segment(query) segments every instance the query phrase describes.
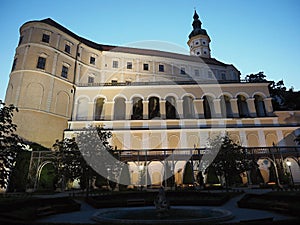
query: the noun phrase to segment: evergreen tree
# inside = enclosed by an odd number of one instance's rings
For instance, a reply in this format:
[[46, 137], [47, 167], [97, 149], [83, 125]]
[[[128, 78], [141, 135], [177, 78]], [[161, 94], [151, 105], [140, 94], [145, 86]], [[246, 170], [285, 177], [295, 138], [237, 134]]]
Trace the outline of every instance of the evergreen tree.
[[195, 180], [194, 181], [194, 176], [193, 171], [192, 164], [188, 161], [185, 166], [183, 176], [183, 184], [193, 184]]

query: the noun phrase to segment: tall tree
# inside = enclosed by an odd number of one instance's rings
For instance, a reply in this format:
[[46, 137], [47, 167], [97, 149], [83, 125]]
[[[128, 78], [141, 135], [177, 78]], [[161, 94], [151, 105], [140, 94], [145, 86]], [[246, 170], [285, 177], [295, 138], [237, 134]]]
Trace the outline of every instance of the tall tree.
[[18, 109], [13, 105], [8, 106], [0, 99], [0, 188], [6, 188], [8, 184], [10, 174], [14, 167], [15, 159], [17, 154], [21, 149], [21, 145], [22, 141], [20, 137], [16, 133], [17, 125], [13, 123], [13, 116], [15, 111], [18, 112]]
[[241, 146], [233, 142], [227, 134], [224, 136], [218, 136], [210, 140], [211, 151], [217, 151], [216, 157], [211, 164], [210, 167], [215, 169], [216, 173], [224, 177], [225, 179], [226, 190], [228, 190], [228, 186], [236, 182], [236, 177], [243, 172], [248, 171], [250, 168], [251, 163], [250, 160], [246, 159], [246, 154]]
[[193, 170], [192, 165], [189, 160], [185, 165], [185, 167], [183, 175], [183, 184], [193, 184], [195, 180], [194, 178], [194, 174]]

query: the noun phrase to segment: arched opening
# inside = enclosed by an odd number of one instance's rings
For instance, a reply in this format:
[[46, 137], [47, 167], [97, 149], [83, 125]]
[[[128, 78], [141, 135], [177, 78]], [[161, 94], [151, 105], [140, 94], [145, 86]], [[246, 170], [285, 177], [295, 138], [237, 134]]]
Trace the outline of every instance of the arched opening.
[[246, 97], [242, 95], [238, 95], [237, 97], [237, 101], [239, 113], [239, 117], [242, 118], [248, 117], [249, 115], [248, 105], [247, 104]]
[[96, 121], [103, 120], [104, 118], [104, 112], [103, 112], [105, 100], [104, 98], [98, 98], [95, 103], [96, 107], [95, 108], [95, 119]]
[[136, 97], [131, 101], [133, 101], [132, 112], [131, 119], [134, 120], [139, 120], [143, 119], [143, 101], [140, 97]]
[[207, 120], [208, 119], [212, 118], [212, 115], [214, 111], [213, 104], [213, 98], [209, 96], [204, 96], [203, 99], [204, 116]]
[[42, 190], [55, 190], [56, 187], [55, 186], [57, 183], [57, 176], [56, 171], [54, 165], [50, 162], [48, 162], [41, 166], [40, 169], [38, 180], [38, 184], [37, 189]]
[[151, 97], [149, 99], [149, 103], [148, 114], [149, 119], [158, 118], [160, 117], [160, 111], [159, 98], [157, 97]]
[[125, 99], [120, 97], [119, 97], [114, 100], [114, 120], [125, 120], [125, 114], [126, 108]]
[[176, 104], [175, 98], [170, 96], [166, 98], [165, 109], [166, 107], [166, 119], [176, 119], [177, 117], [177, 111], [175, 106]]
[[264, 104], [263, 97], [259, 95], [255, 95], [254, 98], [255, 107], [257, 116], [260, 117], [265, 117], [266, 115], [265, 105]]
[[221, 113], [223, 118], [231, 118], [233, 115], [230, 101], [230, 97], [226, 95], [224, 95], [220, 97], [221, 103], [220, 101], [221, 107]]
[[195, 114], [194, 116], [194, 111], [193, 98], [190, 96], [186, 96], [184, 97], [183, 98], [183, 116], [185, 119], [189, 119], [194, 118]]
[[79, 99], [78, 99], [77, 103], [77, 107], [76, 120], [87, 120], [88, 114], [88, 99], [86, 98], [81, 98]]

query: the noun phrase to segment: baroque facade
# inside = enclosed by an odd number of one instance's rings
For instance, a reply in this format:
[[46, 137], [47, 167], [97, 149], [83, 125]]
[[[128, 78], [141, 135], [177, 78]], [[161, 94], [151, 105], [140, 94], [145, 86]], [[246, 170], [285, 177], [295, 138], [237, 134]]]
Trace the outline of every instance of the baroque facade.
[[[209, 137], [221, 132], [227, 132], [233, 140], [246, 147], [295, 146], [294, 139], [298, 133], [300, 112], [274, 112], [268, 87], [270, 83], [247, 83], [240, 79], [241, 74], [235, 66], [221, 62], [211, 57], [210, 38], [206, 30], [202, 28], [202, 24], [196, 11], [192, 23], [193, 28], [187, 43], [190, 50], [190, 55], [154, 50], [114, 46], [98, 44], [77, 35], [51, 19], [27, 22], [21, 26], [19, 43], [15, 55], [6, 95], [5, 102], [16, 105], [20, 112], [16, 114], [14, 119], [18, 127], [18, 133], [24, 138], [51, 148], [56, 139], [74, 136], [76, 132], [90, 125], [102, 125], [112, 131], [111, 145], [116, 149], [130, 154], [130, 150], [146, 150], [155, 149], [156, 153], [165, 149], [186, 149], [205, 148]], [[161, 180], [163, 167], [151, 167], [152, 184]], [[173, 169], [177, 171], [184, 167], [184, 162], [178, 162]], [[133, 167], [132, 172], [136, 172]]]

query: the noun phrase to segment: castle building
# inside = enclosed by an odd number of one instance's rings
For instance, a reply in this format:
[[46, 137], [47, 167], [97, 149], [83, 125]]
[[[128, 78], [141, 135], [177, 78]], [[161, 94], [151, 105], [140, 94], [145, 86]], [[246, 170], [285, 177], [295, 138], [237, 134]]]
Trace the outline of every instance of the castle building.
[[[156, 149], [155, 154], [167, 149], [186, 149], [205, 148], [209, 137], [216, 133], [227, 132], [233, 140], [246, 147], [295, 146], [294, 139], [298, 133], [300, 112], [274, 112], [267, 82], [257, 83], [248, 83], [241, 80], [239, 71], [234, 65], [224, 63], [212, 57], [210, 46], [210, 38], [206, 30], [202, 28], [202, 24], [196, 11], [193, 17], [192, 30], [188, 37], [190, 55], [154, 50], [104, 45], [96, 43], [81, 37], [49, 18], [43, 20], [27, 22], [21, 26], [19, 43], [16, 49], [5, 101], [19, 107], [19, 113], [15, 114], [14, 120], [18, 127], [18, 134], [28, 140], [50, 147], [54, 144], [56, 139], [74, 136], [76, 132], [90, 125], [102, 125], [112, 131], [111, 145], [121, 151]], [[158, 183], [162, 177], [162, 166], [149, 167], [152, 183]], [[185, 165], [179, 161], [174, 169], [179, 170]], [[159, 165], [160, 161], [152, 161], [153, 165]]]

